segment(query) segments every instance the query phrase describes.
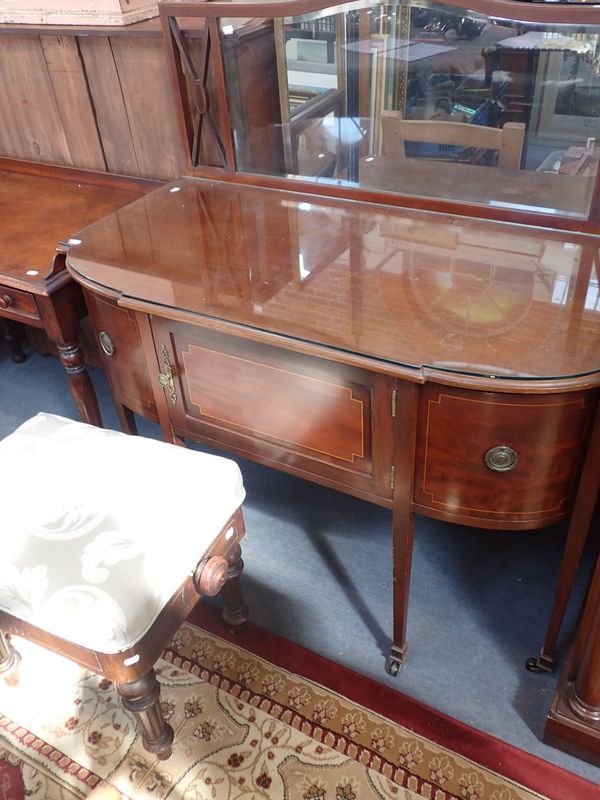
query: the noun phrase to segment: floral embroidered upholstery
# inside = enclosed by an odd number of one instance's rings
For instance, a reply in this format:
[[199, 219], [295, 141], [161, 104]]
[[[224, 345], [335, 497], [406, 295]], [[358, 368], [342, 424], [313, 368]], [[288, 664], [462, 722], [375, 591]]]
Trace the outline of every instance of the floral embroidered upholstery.
[[5, 501], [2, 522], [2, 557], [0, 561], [0, 608], [51, 633], [98, 652], [115, 653], [133, 646], [144, 634], [193, 569], [245, 497], [239, 466], [233, 461], [152, 440], [98, 428], [41, 412], [0, 442], [0, 484]]

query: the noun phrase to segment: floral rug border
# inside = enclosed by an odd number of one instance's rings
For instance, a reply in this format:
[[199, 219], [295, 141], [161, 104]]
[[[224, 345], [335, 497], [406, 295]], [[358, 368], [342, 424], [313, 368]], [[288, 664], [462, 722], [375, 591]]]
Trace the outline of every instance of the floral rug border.
[[[166, 661], [246, 704], [289, 726], [316, 742], [381, 775], [396, 786], [431, 800], [546, 800], [548, 795], [542, 795], [429, 739], [334, 691], [255, 654], [240, 644], [229, 642], [215, 634], [188, 623], [182, 627], [162, 656]], [[90, 790], [103, 780], [100, 776], [0, 712], [0, 728], [8, 748], [14, 748], [59, 784], [63, 781], [74, 792]]]
[[[427, 738], [410, 730], [310, 679], [297, 677], [294, 673], [255, 654], [240, 644], [230, 642], [211, 631], [206, 631], [189, 623], [177, 633], [171, 645], [163, 654], [163, 658], [242, 701], [255, 707], [366, 767], [375, 770], [397, 785], [431, 800], [519, 800], [547, 799], [547, 795], [542, 795]], [[373, 721], [374, 735], [381, 726], [379, 745], [383, 744], [387, 728], [405, 732], [407, 738], [423, 743], [438, 753], [429, 765], [436, 770], [434, 780], [416, 772], [417, 763], [411, 760], [415, 753], [408, 741], [405, 752], [398, 755], [406, 758], [407, 766], [395, 763], [359, 739], [365, 734], [360, 731], [334, 729], [311, 721], [306, 713], [299, 712], [281, 701], [282, 689], [272, 693], [253, 689], [248, 685], [252, 680], [252, 662], [261, 662], [269, 674], [288, 675], [288, 683], [307, 684], [322, 695], [337, 698], [340, 702], [360, 711]], [[212, 668], [194, 657], [198, 652], [183, 641], [186, 631], [191, 630], [199, 639], [208, 638], [225, 651], [233, 648], [242, 656], [233, 664], [213, 659]], [[456, 772], [455, 767], [464, 771], [458, 780], [451, 780]], [[444, 782], [454, 783], [453, 788], [444, 788]]]
[[0, 712], [0, 729], [9, 736], [5, 742], [0, 742], [9, 752], [29, 757], [35, 766], [50, 774], [55, 781], [58, 776], [49, 770], [49, 766], [76, 780], [86, 788], [93, 789], [102, 781], [101, 777], [68, 756], [63, 752]]
[[[380, 773], [396, 784], [433, 800], [464, 800], [464, 795], [462, 798], [428, 782], [385, 759], [366, 747], [357, 744], [349, 737], [311, 722], [304, 717], [288, 707], [283, 706], [264, 695], [253, 692], [242, 684], [232, 681], [223, 675], [208, 669], [197, 662], [182, 657], [169, 649], [163, 654], [163, 658], [179, 668], [186, 670], [243, 702], [259, 709], [328, 747], [356, 761], [366, 768], [370, 768]], [[432, 795], [430, 790], [435, 790], [436, 794]]]

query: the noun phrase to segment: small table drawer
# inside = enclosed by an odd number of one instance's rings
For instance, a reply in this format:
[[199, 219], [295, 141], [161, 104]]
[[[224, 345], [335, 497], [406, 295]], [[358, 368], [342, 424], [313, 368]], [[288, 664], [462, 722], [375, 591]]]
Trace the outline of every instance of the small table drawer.
[[0, 314], [7, 313], [16, 317], [20, 316], [29, 319], [34, 319], [39, 320], [40, 316], [34, 296], [30, 293], [6, 287], [0, 284]]

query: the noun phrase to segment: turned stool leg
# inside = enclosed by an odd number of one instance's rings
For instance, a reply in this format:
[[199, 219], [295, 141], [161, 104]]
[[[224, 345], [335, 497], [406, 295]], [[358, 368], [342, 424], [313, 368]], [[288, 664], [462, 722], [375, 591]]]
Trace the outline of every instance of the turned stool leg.
[[229, 550], [227, 558], [229, 567], [227, 580], [222, 590], [224, 607], [222, 615], [226, 624], [235, 627], [239, 627], [245, 622], [249, 615], [249, 610], [243, 599], [241, 580], [244, 565], [241, 556], [241, 549], [239, 544], [237, 544]]
[[140, 679], [131, 683], [116, 684], [116, 688], [125, 709], [132, 712], [135, 716], [145, 749], [151, 753], [155, 753], [158, 759], [166, 761], [172, 754], [171, 746], [174, 735], [173, 728], [164, 720], [160, 703], [160, 687], [157, 681], [155, 672], [152, 668], [147, 674]]
[[20, 655], [14, 648], [6, 635], [0, 631], [0, 679], [4, 679], [8, 685], [16, 685], [18, 682], [17, 668], [20, 660]]

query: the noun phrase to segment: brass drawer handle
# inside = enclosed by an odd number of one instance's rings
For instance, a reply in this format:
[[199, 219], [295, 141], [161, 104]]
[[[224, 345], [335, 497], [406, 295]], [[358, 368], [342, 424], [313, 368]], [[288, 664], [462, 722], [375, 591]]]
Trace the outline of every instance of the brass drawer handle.
[[168, 391], [172, 405], [177, 403], [177, 395], [174, 380], [174, 375], [166, 346], [162, 345], [161, 352], [162, 356], [163, 370], [158, 376], [158, 382], [162, 388]]
[[509, 472], [517, 466], [519, 459], [517, 452], [512, 448], [506, 445], [498, 445], [491, 448], [485, 453], [484, 460], [487, 467], [491, 470], [497, 472]]
[[102, 330], [99, 334], [99, 339], [101, 347], [106, 356], [111, 357], [115, 354], [115, 348], [114, 343], [108, 332]]
[[13, 303], [13, 299], [10, 295], [6, 294], [5, 294], [0, 297], [0, 309], [4, 310], [10, 307]]

